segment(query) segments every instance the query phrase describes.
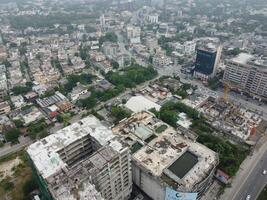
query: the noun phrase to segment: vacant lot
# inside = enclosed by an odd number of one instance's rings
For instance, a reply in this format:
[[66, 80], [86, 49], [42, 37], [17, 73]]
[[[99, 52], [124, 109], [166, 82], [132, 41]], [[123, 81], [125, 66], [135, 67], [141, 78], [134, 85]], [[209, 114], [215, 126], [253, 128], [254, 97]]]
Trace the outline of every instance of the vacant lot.
[[32, 177], [32, 172], [30, 167], [28, 163], [27, 157], [25, 152], [20, 152], [12, 154], [0, 159], [0, 194], [1, 200], [24, 200], [29, 199], [28, 193], [33, 189], [34, 189], [33, 185], [34, 181]]

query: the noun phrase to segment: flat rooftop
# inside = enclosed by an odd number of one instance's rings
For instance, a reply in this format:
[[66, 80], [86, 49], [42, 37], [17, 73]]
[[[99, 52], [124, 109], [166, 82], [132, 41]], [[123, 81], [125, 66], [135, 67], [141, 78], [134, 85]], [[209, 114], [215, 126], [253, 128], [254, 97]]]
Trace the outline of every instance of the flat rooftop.
[[125, 105], [128, 109], [135, 113], [148, 110], [154, 108], [158, 111], [160, 110], [161, 106], [150, 100], [141, 95], [139, 96], [135, 96], [130, 98]]
[[[156, 177], [160, 177], [169, 169], [176, 177], [171, 176], [172, 179], [181, 181], [186, 187], [191, 188], [195, 184], [199, 182], [204, 179], [217, 164], [218, 158], [216, 153], [205, 146], [199, 143], [193, 141], [184, 137], [180, 131], [176, 131], [171, 127], [166, 124], [167, 128], [158, 134], [154, 134], [156, 137], [147, 142], [149, 143], [143, 142], [135, 143], [132, 158], [136, 163], [144, 168], [154, 176]], [[132, 118], [132, 123], [143, 123], [140, 121], [144, 120], [146, 122], [151, 122], [146, 125], [149, 126], [151, 125], [153, 118], [149, 118], [147, 117], [142, 119], [140, 114], [136, 114], [135, 122]], [[159, 122], [155, 122], [156, 126]], [[164, 122], [160, 122], [161, 124]]]
[[251, 60], [253, 57], [251, 54], [244, 53], [240, 53], [237, 57], [233, 58], [232, 61], [240, 64], [247, 64], [247, 62]]
[[77, 140], [89, 135], [95, 139], [102, 147], [107, 145], [113, 148], [115, 151], [120, 152], [123, 148], [122, 144], [116, 140], [114, 135], [111, 130], [101, 124], [101, 123], [97, 118], [93, 116], [89, 116], [73, 124], [58, 131], [54, 134], [50, 135], [45, 138], [34, 143], [28, 147], [27, 151], [33, 162], [35, 166], [44, 179], [61, 170], [68, 165], [62, 160], [57, 152], [67, 146], [71, 144]]

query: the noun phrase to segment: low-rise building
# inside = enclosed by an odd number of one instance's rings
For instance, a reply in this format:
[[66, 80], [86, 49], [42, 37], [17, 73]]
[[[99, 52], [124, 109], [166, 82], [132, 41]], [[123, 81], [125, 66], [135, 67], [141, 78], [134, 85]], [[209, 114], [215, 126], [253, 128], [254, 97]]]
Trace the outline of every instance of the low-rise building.
[[19, 96], [11, 96], [10, 98], [12, 103], [15, 107], [16, 108], [20, 108], [26, 105], [26, 101], [25, 103], [24, 99], [22, 95], [17, 95]]
[[82, 99], [89, 97], [91, 93], [89, 92], [87, 88], [80, 84], [77, 85], [77, 86], [72, 89], [71, 93], [69, 93], [68, 97], [70, 98], [71, 102], [75, 103], [77, 100]]
[[8, 102], [9, 101], [3, 101], [5, 102], [0, 102], [0, 115], [4, 114], [8, 114], [11, 110], [11, 108]]
[[21, 111], [19, 115], [19, 118], [23, 121], [25, 126], [26, 126], [34, 122], [38, 122], [37, 121], [42, 119], [45, 118], [45, 117], [41, 111], [40, 113], [40, 111], [37, 107], [33, 106], [31, 107]]
[[160, 110], [161, 106], [150, 100], [141, 95], [137, 96], [134, 96], [132, 97], [126, 102], [125, 107], [135, 113], [143, 111], [147, 111], [154, 108], [155, 109], [158, 111]]
[[55, 104], [61, 101], [66, 101], [67, 99], [67, 97], [66, 97], [62, 94], [60, 92], [56, 91], [55, 94], [49, 97], [42, 98], [42, 99], [40, 98], [36, 99], [37, 104], [41, 106], [42, 107], [47, 107], [51, 105]]

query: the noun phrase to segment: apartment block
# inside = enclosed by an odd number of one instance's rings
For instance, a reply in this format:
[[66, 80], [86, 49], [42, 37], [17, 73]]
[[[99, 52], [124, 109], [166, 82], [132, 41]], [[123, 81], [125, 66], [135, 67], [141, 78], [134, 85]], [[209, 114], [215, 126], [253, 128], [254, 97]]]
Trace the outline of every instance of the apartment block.
[[267, 60], [263, 58], [257, 58], [249, 54], [241, 53], [236, 57], [226, 62], [226, 67], [223, 80], [233, 89], [250, 95], [261, 100], [262, 99], [267, 99]]

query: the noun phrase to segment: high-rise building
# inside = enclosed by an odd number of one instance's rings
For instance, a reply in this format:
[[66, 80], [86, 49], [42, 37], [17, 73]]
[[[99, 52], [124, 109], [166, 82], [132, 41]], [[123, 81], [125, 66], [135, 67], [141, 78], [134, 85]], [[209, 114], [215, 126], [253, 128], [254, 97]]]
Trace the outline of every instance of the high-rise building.
[[45, 198], [49, 200], [103, 200], [124, 200], [129, 198], [132, 188], [132, 176], [129, 149], [107, 128], [101, 124], [99, 120], [92, 116], [90, 116], [60, 130], [56, 133], [49, 136], [31, 145], [27, 150], [32, 163], [35, 174], [38, 179], [40, 189]]
[[202, 80], [209, 80], [207, 79], [212, 78], [216, 75], [216, 71], [220, 61], [221, 53], [221, 46], [217, 47], [213, 46], [215, 45], [208, 44], [205, 48], [198, 48], [197, 50], [197, 54], [194, 72], [194, 77], [198, 78]]
[[267, 99], [267, 60], [260, 58], [256, 58], [250, 54], [242, 53], [236, 57], [230, 60], [226, 60], [226, 66], [224, 74], [223, 81], [229, 85], [231, 89], [246, 93], [256, 98], [260, 99]]
[[104, 29], [106, 25], [105, 15], [104, 14], [100, 16], [100, 25], [102, 29]]

